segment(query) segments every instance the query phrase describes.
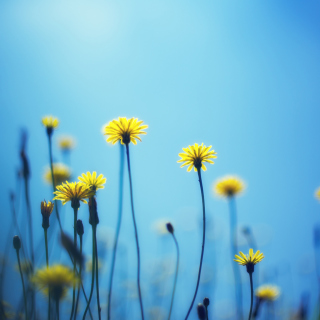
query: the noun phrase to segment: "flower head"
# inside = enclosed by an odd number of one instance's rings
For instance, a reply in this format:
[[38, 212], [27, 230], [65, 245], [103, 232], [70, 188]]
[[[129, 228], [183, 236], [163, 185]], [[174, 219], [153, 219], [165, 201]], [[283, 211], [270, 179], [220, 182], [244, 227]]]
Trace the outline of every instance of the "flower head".
[[57, 190], [53, 193], [57, 196], [52, 200], [61, 200], [63, 205], [67, 203], [69, 201], [71, 201], [71, 204], [72, 208], [79, 208], [80, 204], [80, 201], [87, 203], [87, 201], [83, 199], [94, 196], [94, 192], [79, 182], [75, 182], [69, 183], [67, 180], [66, 183], [62, 183], [62, 185], [56, 186]]
[[101, 174], [97, 177], [97, 173], [94, 171], [92, 174], [89, 172], [86, 174], [83, 173], [81, 177], [80, 175], [78, 178], [80, 181], [80, 183], [87, 187], [89, 189], [93, 191], [95, 191], [99, 189], [103, 189], [104, 188], [103, 184], [105, 184], [107, 179]]
[[53, 265], [55, 266], [45, 267], [36, 271], [35, 275], [31, 278], [34, 285], [46, 295], [50, 292], [52, 298], [57, 301], [66, 296], [68, 288], [78, 283], [79, 279], [75, 276], [73, 271], [69, 268], [63, 265]]
[[63, 136], [59, 138], [58, 143], [59, 148], [63, 151], [69, 151], [74, 148], [75, 144], [75, 140], [70, 136]]
[[214, 188], [216, 193], [220, 196], [225, 197], [231, 197], [242, 192], [244, 188], [244, 184], [242, 180], [234, 176], [225, 176], [217, 181]]
[[207, 147], [203, 145], [203, 143], [200, 145], [196, 144], [187, 148], [183, 148], [184, 153], [179, 153], [179, 156], [182, 158], [176, 162], [180, 162], [184, 163], [180, 167], [188, 166], [188, 167], [187, 171], [190, 172], [194, 166], [194, 171], [196, 171], [201, 168], [206, 172], [206, 168], [203, 162], [207, 162], [213, 164], [215, 163], [209, 159], [216, 158], [218, 157], [214, 155], [217, 153], [213, 150], [210, 151], [211, 146]]
[[319, 200], [320, 200], [320, 187], [316, 189], [315, 193], [315, 197]]
[[[53, 166], [53, 172], [55, 183], [55, 185], [61, 184], [61, 183], [66, 181], [70, 179], [71, 175], [71, 172], [69, 168], [65, 165], [61, 163], [54, 163]], [[45, 172], [43, 176], [44, 179], [48, 184], [52, 184], [52, 180], [51, 169], [52, 168], [48, 167]]]
[[107, 141], [113, 144], [120, 140], [121, 144], [125, 144], [128, 145], [131, 141], [133, 144], [137, 144], [136, 138], [141, 142], [140, 134], [145, 134], [147, 133], [141, 130], [148, 128], [148, 125], [142, 125], [143, 121], [140, 120], [139, 122], [137, 118], [132, 118], [128, 119], [124, 117], [119, 117], [118, 121], [117, 119], [113, 120], [105, 126], [104, 130], [104, 134], [108, 136]]
[[59, 124], [59, 120], [50, 115], [51, 116], [46, 116], [42, 118], [42, 124], [46, 127], [48, 136], [49, 135], [51, 135], [53, 131], [53, 129], [57, 128]]
[[234, 261], [238, 262], [239, 265], [242, 265], [247, 267], [247, 271], [248, 273], [252, 273], [254, 270], [254, 265], [260, 262], [264, 257], [263, 253], [260, 253], [259, 249], [254, 255], [253, 250], [254, 249], [250, 249], [248, 255], [243, 254], [241, 251], [239, 252], [240, 256], [236, 255]]
[[273, 301], [277, 299], [279, 297], [280, 293], [279, 287], [278, 287], [274, 285], [263, 285], [259, 287], [258, 287], [255, 293], [256, 297], [260, 298], [262, 300]]
[[49, 201], [48, 200], [48, 204], [45, 200], [41, 202], [41, 212], [43, 220], [42, 221], [42, 226], [44, 229], [48, 229], [49, 225], [49, 218], [52, 212], [54, 207], [54, 203]]

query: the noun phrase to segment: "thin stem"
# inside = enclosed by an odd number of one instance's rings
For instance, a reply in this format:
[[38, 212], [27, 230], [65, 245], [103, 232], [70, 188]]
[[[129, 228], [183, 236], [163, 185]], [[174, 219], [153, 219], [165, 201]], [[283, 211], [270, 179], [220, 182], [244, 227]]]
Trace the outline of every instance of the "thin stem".
[[[77, 218], [78, 208], [75, 207], [74, 210], [74, 247], [77, 248], [77, 234], [76, 230]], [[75, 290], [76, 288], [74, 283], [73, 288], [72, 305], [71, 315], [70, 316], [70, 320], [72, 320], [73, 315], [74, 311], [75, 301]], [[74, 275], [75, 277], [76, 275], [76, 260], [74, 259], [73, 267]]]
[[[78, 305], [80, 292], [80, 284], [79, 282], [78, 288], [76, 302], [74, 316], [74, 320], [76, 320], [77, 313], [78, 309]], [[82, 256], [82, 242], [83, 238], [82, 234], [79, 235], [80, 241], [80, 256]], [[82, 265], [80, 262], [79, 273], [79, 277], [81, 280]]]
[[136, 224], [134, 211], [133, 196], [132, 182], [130, 165], [129, 146], [130, 145], [126, 144], [127, 162], [128, 166], [128, 170], [130, 187], [130, 193], [131, 203], [132, 215], [134, 226], [136, 243], [137, 255], [137, 262], [138, 266], [137, 267], [137, 282], [139, 298], [141, 313], [142, 320], [144, 320], [144, 316], [142, 300], [140, 284], [140, 253], [138, 237], [137, 225]]
[[[47, 232], [47, 228], [45, 228], [44, 231], [45, 242], [46, 258], [46, 265], [48, 269], [49, 266], [48, 249], [48, 247]], [[48, 320], [50, 320], [51, 301], [50, 293], [50, 289], [49, 291], [48, 300]]]
[[174, 283], [172, 295], [170, 307], [168, 318], [168, 320], [170, 320], [173, 304], [174, 297], [176, 288], [177, 279], [179, 267], [179, 248], [178, 243], [174, 234], [173, 232], [172, 234], [175, 244], [177, 252], [176, 273], [175, 271], [175, 274]]
[[124, 158], [124, 150], [123, 145], [119, 144], [120, 146], [120, 163], [119, 184], [119, 193], [118, 214], [118, 219], [117, 223], [115, 240], [113, 248], [111, 267], [110, 277], [109, 284], [107, 310], [107, 320], [111, 319], [110, 318], [111, 310], [112, 285], [113, 281], [114, 270], [115, 266], [116, 254], [118, 242], [120, 230], [122, 218], [123, 193], [123, 186]]
[[20, 273], [21, 277], [22, 284], [23, 288], [24, 304], [25, 308], [25, 315], [26, 319], [28, 319], [27, 308], [27, 301], [26, 297], [25, 286], [24, 282], [23, 275], [21, 268], [20, 258], [19, 254], [19, 250], [16, 250], [17, 257], [19, 268]]
[[201, 168], [200, 168], [197, 170], [198, 174], [200, 187], [202, 199], [203, 215], [203, 233], [202, 246], [200, 262], [198, 274], [198, 276], [196, 288], [193, 299], [190, 306], [186, 318], [185, 316], [185, 320], [187, 320], [192, 309], [194, 302], [196, 298], [197, 293], [200, 281], [201, 272], [203, 259], [205, 243], [205, 225], [206, 227], [205, 221], [206, 223], [205, 214], [205, 202], [203, 188], [202, 180], [201, 175]]
[[99, 270], [98, 261], [97, 243], [96, 232], [96, 227], [95, 229], [95, 235], [94, 233], [95, 241], [95, 254], [96, 264], [95, 268], [96, 274], [96, 288], [97, 300], [97, 304], [98, 310], [99, 320], [101, 320], [101, 311], [100, 302], [99, 289], [99, 285], [98, 268]]
[[92, 228], [92, 278], [90, 294], [89, 299], [87, 303], [87, 305], [83, 316], [83, 320], [85, 319], [92, 297], [94, 285], [95, 269], [95, 233], [96, 227], [93, 223]]
[[[233, 262], [233, 259], [234, 255], [238, 253], [237, 238], [237, 218], [235, 202], [234, 197], [229, 197], [230, 224], [230, 234], [231, 256]], [[237, 306], [237, 313], [240, 319], [243, 319], [242, 300], [242, 291], [240, 277], [241, 279], [240, 271], [240, 267], [237, 263], [232, 263], [233, 272], [234, 276], [235, 284], [235, 295]]]
[[60, 319], [59, 310], [59, 301], [57, 298], [56, 303], [56, 309], [57, 319], [59, 320]]
[[250, 280], [251, 296], [251, 300], [250, 311], [248, 319], [249, 320], [251, 319], [252, 310], [253, 302], [253, 285], [252, 276], [252, 272], [249, 272]]

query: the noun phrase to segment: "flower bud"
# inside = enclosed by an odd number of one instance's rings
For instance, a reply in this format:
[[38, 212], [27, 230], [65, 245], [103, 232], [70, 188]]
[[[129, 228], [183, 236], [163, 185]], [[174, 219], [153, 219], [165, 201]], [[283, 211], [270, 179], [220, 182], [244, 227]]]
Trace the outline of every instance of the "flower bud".
[[197, 307], [198, 318], [201, 320], [206, 320], [206, 310], [203, 304], [201, 303], [199, 303]]
[[166, 225], [168, 232], [172, 234], [174, 233], [174, 228], [170, 222], [169, 221]]
[[14, 249], [19, 250], [21, 247], [21, 241], [19, 237], [19, 235], [18, 237], [17, 235], [13, 237], [13, 245]]
[[76, 226], [76, 230], [78, 235], [81, 236], [84, 234], [84, 229], [83, 225], [82, 220], [78, 219], [80, 220], [77, 220]]
[[209, 298], [205, 297], [203, 300], [203, 305], [207, 308], [209, 306], [210, 302]]
[[95, 198], [93, 197], [92, 196], [89, 200], [89, 223], [92, 225], [96, 225], [100, 222], [99, 221], [97, 210], [97, 203]]

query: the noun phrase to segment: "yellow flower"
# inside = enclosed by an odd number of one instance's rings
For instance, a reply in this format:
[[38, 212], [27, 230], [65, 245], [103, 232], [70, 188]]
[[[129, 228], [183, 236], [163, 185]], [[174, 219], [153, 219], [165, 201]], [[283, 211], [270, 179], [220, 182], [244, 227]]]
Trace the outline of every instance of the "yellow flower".
[[274, 301], [275, 300], [279, 297], [280, 293], [279, 287], [278, 287], [274, 285], [263, 285], [259, 287], [258, 287], [255, 293], [256, 297], [260, 298], [262, 300]]
[[[32, 275], [33, 269], [33, 267], [31, 261], [27, 260], [24, 260], [20, 262], [21, 268], [22, 273], [26, 275], [28, 278]], [[19, 265], [20, 264], [16, 264], [15, 267], [16, 271], [19, 272], [20, 272]]]
[[253, 272], [254, 266], [256, 264], [260, 262], [264, 257], [263, 253], [260, 253], [259, 249], [254, 255], [253, 250], [254, 249], [250, 249], [248, 255], [243, 254], [240, 250], [239, 254], [242, 256], [235, 255], [235, 257], [234, 261], [238, 262], [239, 265], [242, 265], [247, 267], [247, 271], [249, 272], [249, 271]]
[[59, 120], [50, 115], [51, 116], [46, 116], [42, 118], [42, 122], [44, 126], [48, 129], [52, 129], [50, 130], [57, 128], [59, 124]]
[[319, 201], [320, 199], [320, 186], [315, 192], [315, 196]]
[[[71, 172], [69, 168], [65, 165], [61, 163], [54, 163], [53, 166], [53, 173], [54, 175], [55, 185], [61, 184], [61, 183], [66, 181], [70, 179], [71, 175]], [[48, 167], [45, 172], [43, 176], [44, 180], [49, 184], [52, 184], [52, 180], [51, 169], [52, 168]]]
[[244, 189], [244, 185], [243, 181], [238, 178], [234, 176], [225, 176], [217, 181], [215, 185], [215, 191], [219, 196], [226, 197], [231, 197], [242, 192]]
[[71, 287], [79, 282], [79, 279], [75, 276], [73, 271], [69, 268], [63, 265], [55, 265], [43, 268], [38, 270], [32, 278], [33, 284], [46, 295], [48, 296], [49, 290], [51, 295], [53, 299], [58, 300], [66, 296], [68, 288]]
[[136, 138], [141, 141], [139, 135], [147, 133], [141, 130], [148, 128], [148, 125], [142, 125], [143, 121], [140, 121], [136, 118], [132, 118], [128, 119], [120, 116], [118, 120], [113, 120], [105, 126], [104, 130], [104, 134], [108, 136], [107, 141], [113, 144], [120, 140], [122, 144], [128, 145], [131, 141], [133, 144], [137, 144]]
[[88, 188], [93, 191], [95, 191], [99, 189], [103, 189], [104, 188], [103, 184], [105, 184], [107, 179], [101, 174], [97, 177], [97, 173], [94, 171], [92, 174], [89, 172], [86, 174], [83, 173], [81, 177], [80, 175], [78, 178], [79, 179], [81, 184], [82, 184]]
[[54, 203], [49, 201], [48, 200], [48, 204], [45, 200], [41, 202], [41, 213], [44, 217], [48, 217], [49, 218], [52, 212], [54, 207]]
[[179, 156], [182, 158], [176, 162], [180, 162], [184, 163], [180, 166], [183, 167], [188, 165], [187, 171], [190, 172], [194, 166], [194, 171], [196, 171], [201, 168], [206, 172], [206, 168], [203, 162], [207, 162], [213, 164], [215, 163], [209, 159], [216, 158], [218, 157], [214, 155], [217, 153], [213, 150], [209, 151], [211, 147], [211, 146], [207, 147], [202, 144], [198, 146], [197, 142], [194, 146], [190, 146], [187, 148], [183, 148], [184, 153], [179, 153]]
[[68, 151], [74, 148], [75, 144], [75, 140], [70, 136], [62, 136], [64, 137], [60, 137], [58, 141], [58, 145], [62, 151]]
[[71, 204], [72, 208], [79, 208], [80, 204], [80, 201], [87, 203], [87, 201], [83, 199], [94, 196], [94, 192], [89, 189], [81, 183], [79, 182], [75, 182], [69, 183], [67, 180], [66, 183], [62, 183], [62, 185], [56, 186], [57, 190], [53, 193], [57, 196], [52, 200], [61, 200], [63, 205], [67, 203], [69, 201], [71, 201]]

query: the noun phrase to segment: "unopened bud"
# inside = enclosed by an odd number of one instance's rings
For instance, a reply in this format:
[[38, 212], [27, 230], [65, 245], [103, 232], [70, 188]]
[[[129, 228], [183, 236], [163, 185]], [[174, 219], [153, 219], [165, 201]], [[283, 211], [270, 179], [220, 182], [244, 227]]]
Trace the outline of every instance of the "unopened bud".
[[77, 220], [76, 226], [76, 230], [78, 235], [81, 236], [84, 234], [84, 229], [83, 225], [82, 220], [78, 219], [80, 220]]
[[207, 308], [209, 306], [210, 302], [209, 298], [205, 297], [203, 300], [203, 305]]
[[96, 225], [100, 222], [99, 221], [97, 210], [97, 203], [95, 198], [93, 197], [92, 196], [89, 200], [89, 223], [92, 225]]
[[174, 228], [170, 222], [169, 221], [166, 225], [168, 232], [172, 234], [174, 233]]
[[14, 249], [19, 250], [21, 247], [21, 241], [19, 237], [19, 235], [18, 237], [17, 235], [13, 237], [13, 245]]
[[206, 310], [203, 304], [201, 303], [199, 303], [197, 307], [198, 318], [201, 320], [206, 320]]

